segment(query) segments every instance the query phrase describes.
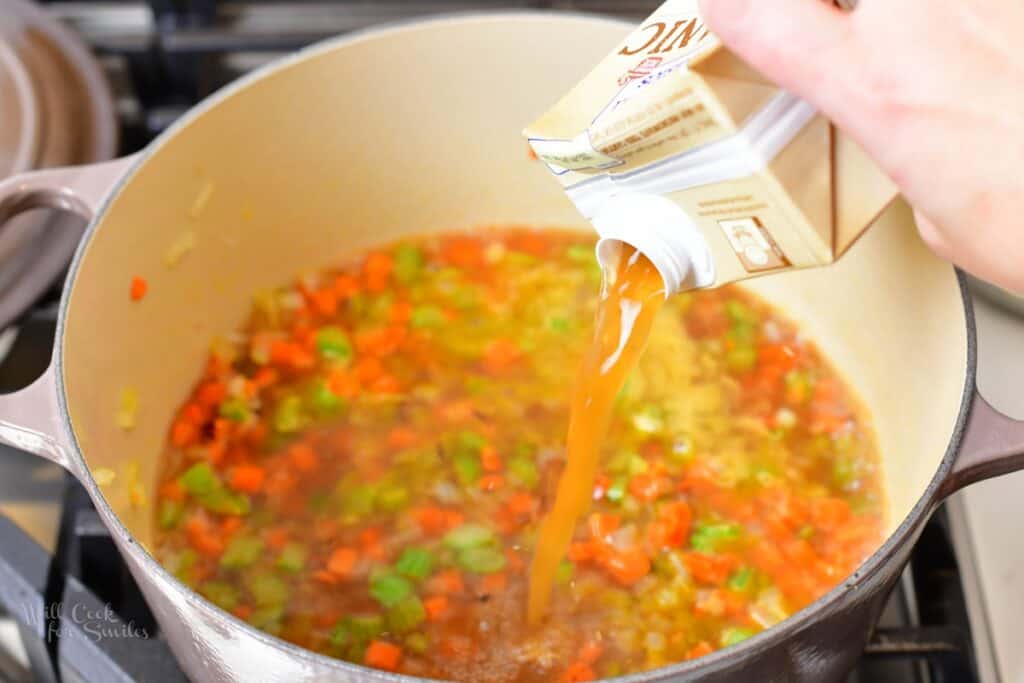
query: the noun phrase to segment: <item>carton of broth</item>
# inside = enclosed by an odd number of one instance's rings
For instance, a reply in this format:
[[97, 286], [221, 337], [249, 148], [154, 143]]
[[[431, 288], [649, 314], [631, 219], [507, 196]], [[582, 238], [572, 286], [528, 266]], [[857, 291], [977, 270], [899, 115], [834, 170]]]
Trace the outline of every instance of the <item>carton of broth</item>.
[[524, 132], [536, 154], [559, 179], [571, 199], [600, 233], [599, 258], [608, 265], [608, 246], [622, 241], [635, 247], [656, 265], [670, 291], [709, 287], [783, 270], [827, 265], [841, 256], [897, 195], [895, 186], [852, 141], [803, 101], [782, 90], [726, 49], [702, 22], [696, 0], [669, 0], [616, 47], [586, 78]]

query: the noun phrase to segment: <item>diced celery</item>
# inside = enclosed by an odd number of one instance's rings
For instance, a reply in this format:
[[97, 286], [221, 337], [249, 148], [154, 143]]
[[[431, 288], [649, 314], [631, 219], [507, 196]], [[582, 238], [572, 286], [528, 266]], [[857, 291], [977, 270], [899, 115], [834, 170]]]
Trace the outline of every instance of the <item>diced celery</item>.
[[785, 394], [787, 400], [797, 404], [805, 403], [811, 398], [813, 385], [813, 379], [808, 371], [802, 370], [792, 370], [784, 376]]
[[506, 563], [506, 557], [501, 551], [492, 547], [471, 547], [459, 551], [456, 558], [457, 564], [464, 570], [478, 574], [494, 573], [503, 569]]
[[855, 458], [847, 455], [837, 454], [834, 459], [833, 466], [833, 481], [842, 489], [849, 489], [856, 483], [859, 478], [859, 467]]
[[737, 344], [731, 349], [726, 352], [725, 357], [726, 364], [729, 369], [735, 372], [745, 372], [754, 368], [757, 362], [757, 349], [751, 344], [746, 343]]
[[426, 620], [426, 611], [420, 599], [414, 595], [410, 595], [391, 606], [387, 614], [387, 622], [389, 630], [398, 634], [405, 634], [413, 631]]
[[427, 652], [429, 648], [429, 642], [427, 636], [421, 633], [412, 633], [405, 638], [404, 642], [406, 649], [415, 654], [423, 654]]
[[481, 474], [482, 467], [479, 455], [465, 450], [454, 453], [452, 460], [456, 476], [460, 483], [465, 487], [473, 486]]
[[646, 473], [649, 468], [648, 462], [641, 456], [637, 454], [631, 454], [628, 464], [627, 473], [631, 476], [635, 476]]
[[571, 561], [563, 559], [560, 563], [556, 572], [555, 578], [557, 583], [562, 584], [567, 584], [573, 578], [575, 566]]
[[570, 261], [581, 264], [590, 264], [596, 262], [596, 257], [594, 247], [580, 244], [574, 244], [567, 248], [566, 254]]
[[180, 502], [169, 500], [165, 500], [161, 502], [159, 517], [160, 527], [165, 530], [173, 529], [180, 521], [184, 511], [184, 507]]
[[743, 567], [733, 574], [728, 581], [728, 586], [732, 591], [742, 592], [746, 591], [751, 587], [754, 576], [753, 570], [748, 567]]
[[416, 328], [437, 328], [444, 324], [446, 319], [444, 314], [440, 308], [433, 306], [417, 306], [412, 312], [410, 320], [410, 324]]
[[372, 579], [370, 585], [370, 593], [383, 607], [391, 607], [413, 594], [413, 585], [405, 578], [397, 574], [385, 573]]
[[172, 570], [175, 576], [184, 583], [192, 586], [192, 569], [198, 560], [198, 555], [194, 549], [186, 548], [171, 559], [168, 563], [168, 568]]
[[261, 573], [249, 577], [246, 584], [257, 606], [262, 607], [283, 606], [288, 600], [290, 593], [290, 588], [286, 582], [273, 574]]
[[290, 543], [283, 548], [276, 564], [277, 567], [285, 571], [292, 573], [298, 573], [304, 569], [307, 555], [307, 551], [304, 545], [297, 543]]
[[728, 627], [722, 631], [720, 641], [722, 647], [728, 647], [739, 643], [755, 635], [755, 631], [746, 628], [738, 627]]
[[258, 537], [238, 535], [232, 538], [225, 549], [220, 559], [221, 566], [230, 569], [238, 569], [252, 565], [260, 556], [263, 550], [264, 544]]
[[219, 410], [220, 416], [235, 422], [245, 422], [249, 417], [251, 412], [246, 401], [239, 397], [234, 397], [225, 401], [220, 405]]
[[343, 521], [350, 522], [358, 521], [368, 516], [373, 512], [377, 493], [377, 487], [370, 485], [361, 485], [341, 493], [341, 508]]
[[240, 516], [247, 515], [251, 509], [251, 504], [249, 498], [243, 494], [232, 492], [222, 487], [205, 494], [197, 495], [196, 499], [203, 507], [212, 512], [223, 515]]
[[229, 611], [235, 608], [239, 601], [239, 590], [234, 586], [226, 582], [218, 581], [208, 581], [200, 586], [199, 591], [202, 595], [215, 604], [225, 610]]
[[327, 326], [320, 329], [317, 333], [315, 339], [316, 348], [321, 357], [336, 363], [346, 363], [352, 360], [353, 352], [350, 340], [344, 330], [336, 326]]
[[254, 610], [247, 622], [262, 630], [272, 633], [276, 633], [280, 627], [280, 621], [284, 613], [284, 604], [277, 604], [260, 606]]
[[569, 319], [562, 317], [553, 317], [548, 319], [548, 327], [553, 331], [559, 333], [567, 333], [572, 329], [572, 325]]
[[221, 482], [209, 464], [205, 462], [200, 462], [193, 465], [181, 475], [179, 481], [186, 491], [194, 495], [200, 495], [209, 493], [221, 487]]
[[424, 262], [424, 255], [420, 249], [411, 245], [407, 245], [403, 244], [398, 246], [393, 253], [393, 275], [402, 285], [408, 285], [418, 278], [422, 270]]
[[486, 438], [475, 431], [469, 430], [464, 430], [458, 436], [457, 443], [457, 447], [474, 453], [479, 453], [488, 443]]
[[740, 537], [742, 533], [742, 528], [739, 524], [725, 523], [699, 523], [690, 537], [691, 546], [697, 551], [706, 553], [717, 552], [721, 546]]
[[613, 503], [617, 503], [622, 501], [626, 495], [628, 487], [628, 479], [625, 477], [617, 477], [610, 486], [605, 494], [606, 499]]
[[443, 546], [455, 550], [461, 550], [492, 545], [497, 542], [497, 537], [494, 531], [481, 525], [469, 523], [461, 526], [448, 532], [443, 539]]
[[336, 623], [329, 634], [329, 642], [336, 647], [344, 647], [350, 644], [353, 638], [350, 626], [350, 623], [348, 619], [343, 618]]
[[726, 314], [732, 323], [753, 326], [757, 325], [758, 319], [752, 310], [745, 304], [738, 300], [733, 299], [726, 302], [724, 306]]
[[354, 640], [365, 643], [378, 637], [385, 631], [385, 622], [383, 616], [374, 614], [376, 615], [359, 615], [350, 617], [347, 621], [348, 630]]
[[433, 555], [428, 551], [421, 548], [410, 547], [405, 549], [394, 565], [395, 570], [401, 574], [411, 578], [422, 580], [429, 576], [432, 571], [434, 563]]
[[279, 402], [275, 411], [273, 421], [274, 429], [278, 432], [287, 434], [299, 431], [305, 424], [302, 408], [302, 402], [299, 396], [295, 395], [289, 395]]
[[381, 486], [377, 492], [375, 502], [377, 509], [386, 512], [395, 512], [401, 509], [409, 502], [410, 496], [408, 489], [397, 484], [386, 484]]
[[527, 456], [518, 455], [509, 459], [507, 463], [507, 470], [511, 481], [517, 485], [529, 489], [534, 489], [537, 485], [539, 481], [539, 474], [538, 469], [533, 459]]
[[311, 405], [316, 412], [322, 415], [330, 415], [339, 412], [345, 405], [344, 399], [331, 391], [326, 381], [321, 379], [314, 383], [310, 392], [309, 400]]

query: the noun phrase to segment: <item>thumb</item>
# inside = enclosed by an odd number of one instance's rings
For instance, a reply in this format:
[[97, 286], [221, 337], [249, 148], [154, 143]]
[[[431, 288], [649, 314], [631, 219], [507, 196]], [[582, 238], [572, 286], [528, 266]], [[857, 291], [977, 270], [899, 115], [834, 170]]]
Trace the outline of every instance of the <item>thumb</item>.
[[700, 0], [701, 14], [713, 32], [734, 52], [760, 72], [786, 89], [810, 102], [832, 119], [842, 118], [850, 78], [856, 75], [862, 51], [857, 47], [859, 40], [854, 17], [821, 0]]

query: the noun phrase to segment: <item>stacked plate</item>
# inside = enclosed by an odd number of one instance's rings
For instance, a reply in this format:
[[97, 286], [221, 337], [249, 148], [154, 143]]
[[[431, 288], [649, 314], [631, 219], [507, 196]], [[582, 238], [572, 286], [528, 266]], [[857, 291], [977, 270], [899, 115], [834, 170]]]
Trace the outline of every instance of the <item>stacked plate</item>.
[[[86, 46], [70, 31], [28, 0], [0, 0], [0, 178], [34, 169], [94, 162], [112, 158], [116, 154], [117, 124], [112, 95], [101, 68]], [[79, 218], [50, 211], [33, 211], [22, 215], [0, 227], [0, 329], [9, 325], [40, 297], [66, 268], [84, 226]]]

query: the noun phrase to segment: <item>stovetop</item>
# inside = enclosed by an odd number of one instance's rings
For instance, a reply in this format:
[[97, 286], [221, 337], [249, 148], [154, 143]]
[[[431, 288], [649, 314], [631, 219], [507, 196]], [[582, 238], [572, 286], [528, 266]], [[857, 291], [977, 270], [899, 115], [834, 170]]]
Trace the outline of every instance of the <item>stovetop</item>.
[[[0, 681], [185, 681], [109, 537], [80, 486], [56, 466], [0, 446]], [[323, 0], [319, 2], [217, 2], [213, 0], [110, 0], [43, 3], [84, 37], [100, 57], [116, 92], [123, 154], [140, 149], [197, 101], [237, 76], [287, 52], [329, 36], [407, 17], [474, 9], [531, 8], [593, 12], [638, 19], [650, 13], [660, 2], [616, 0], [528, 0], [505, 2]], [[1014, 647], [1014, 617], [1024, 599], [1024, 576], [1012, 576], [1016, 556], [1024, 554], [1024, 545], [1008, 541], [999, 520], [1000, 499], [1013, 498], [1018, 508], [1017, 519], [1024, 517], [1024, 496], [1009, 495], [1010, 478], [953, 498], [928, 524], [899, 583], [886, 606], [878, 630], [848, 683], [965, 683], [969, 682], [1024, 679], [1024, 648]], [[28, 315], [16, 331], [0, 333], [0, 392], [23, 386], [44, 368], [52, 344], [58, 287]], [[1024, 345], [1024, 325], [980, 304], [982, 388], [990, 398], [1015, 399], [1024, 380], [1024, 365], [1017, 376], [1004, 367]], [[1009, 592], [1008, 600], [992, 600], [992, 585]]]

